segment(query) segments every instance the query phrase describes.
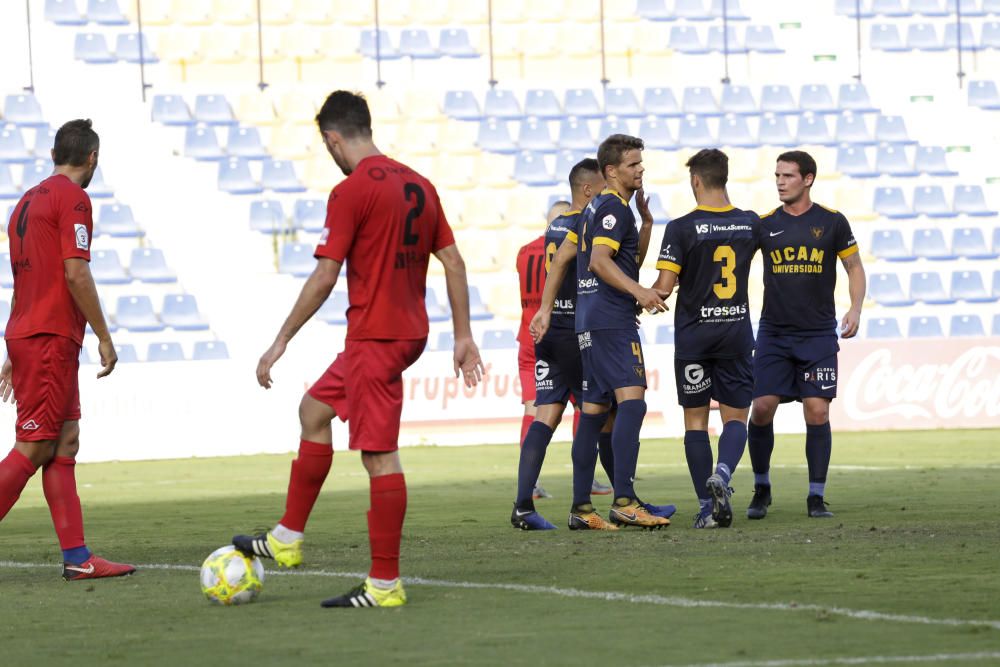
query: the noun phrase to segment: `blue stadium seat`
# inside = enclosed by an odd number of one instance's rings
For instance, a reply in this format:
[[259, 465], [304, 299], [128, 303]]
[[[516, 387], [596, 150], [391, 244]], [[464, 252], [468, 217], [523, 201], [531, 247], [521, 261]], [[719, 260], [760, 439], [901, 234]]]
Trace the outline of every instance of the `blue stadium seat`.
[[955, 304], [955, 299], [951, 298], [945, 291], [941, 277], [937, 272], [920, 272], [910, 275], [910, 299], [932, 305]]
[[102, 25], [113, 26], [128, 25], [130, 20], [122, 13], [117, 0], [88, 0], [86, 14], [89, 21]]
[[464, 90], [446, 91], [443, 107], [444, 114], [452, 118], [463, 120], [479, 120], [483, 115], [476, 97], [470, 91]]
[[780, 54], [786, 52], [777, 43], [771, 26], [767, 25], [751, 25], [746, 28], [745, 39], [745, 45], [747, 50], [751, 52], [769, 54]]
[[739, 0], [712, 0], [709, 14], [713, 17], [719, 19], [723, 18], [723, 10], [728, 21], [746, 21], [751, 18], [745, 13], [740, 5]]
[[90, 267], [95, 282], [99, 284], [126, 284], [132, 282], [132, 277], [126, 273], [117, 253], [113, 248], [106, 250], [96, 250], [92, 253]]
[[830, 91], [826, 84], [806, 84], [801, 87], [799, 99], [799, 108], [804, 112], [811, 112], [819, 114], [836, 113], [840, 110], [834, 101]]
[[51, 150], [54, 146], [55, 130], [48, 126], [42, 127], [36, 129], [34, 145], [32, 151], [35, 157], [41, 159], [50, 158]]
[[195, 297], [190, 294], [171, 294], [164, 296], [161, 314], [161, 318], [164, 324], [174, 329], [187, 331], [208, 329], [208, 323], [199, 311], [198, 305]]
[[334, 290], [317, 312], [316, 317], [322, 321], [332, 325], [347, 325], [347, 317], [346, 312], [349, 307], [349, 300], [346, 291]]
[[221, 341], [198, 341], [194, 343], [192, 359], [197, 361], [206, 360], [222, 360], [229, 359], [228, 349], [225, 343]]
[[712, 19], [713, 15], [705, 6], [704, 0], [675, 0], [675, 13], [678, 18], [693, 21], [706, 21]]
[[44, 16], [47, 21], [60, 25], [77, 26], [86, 25], [88, 21], [86, 17], [81, 14], [78, 9], [76, 0], [45, 0]]
[[563, 119], [565, 115], [561, 106], [553, 90], [549, 89], [529, 89], [525, 95], [525, 102], [524, 115], [531, 117], [535, 117], [543, 119]]
[[956, 185], [954, 189], [954, 204], [953, 206], [955, 213], [973, 216], [993, 216], [997, 215], [997, 211], [989, 208], [985, 200], [984, 193], [982, 187], [978, 185]]
[[798, 144], [792, 135], [785, 117], [780, 115], [766, 114], [760, 118], [758, 139], [761, 145], [790, 147]]
[[520, 127], [518, 135], [517, 144], [519, 150], [524, 150], [542, 152], [554, 152], [558, 149], [550, 134], [548, 123], [535, 117], [529, 117], [520, 123]]
[[752, 93], [748, 87], [739, 85], [723, 85], [720, 97], [720, 102], [719, 107], [723, 113], [731, 113], [740, 114], [755, 115], [760, 112]]
[[997, 301], [996, 297], [992, 296], [985, 286], [982, 276], [979, 271], [966, 271], [955, 271], [951, 273], [950, 294], [952, 299], [973, 303], [984, 303]]
[[152, 121], [167, 125], [188, 125], [194, 122], [189, 109], [182, 97], [174, 95], [156, 95], [153, 97], [152, 110]]
[[934, 176], [957, 176], [958, 172], [950, 168], [947, 162], [945, 148], [938, 146], [918, 146], [915, 153], [914, 166], [921, 173]]
[[692, 55], [708, 54], [709, 50], [702, 42], [695, 26], [681, 25], [671, 27], [668, 44], [670, 48], [680, 53]]
[[988, 80], [981, 81], [969, 81], [968, 104], [974, 106], [988, 110], [1000, 110], [1000, 94], [997, 89], [996, 83]]
[[957, 214], [947, 204], [942, 187], [935, 185], [931, 186], [917, 186], [914, 191], [913, 208], [915, 213], [934, 218], [943, 218], [956, 217]]
[[799, 114], [799, 109], [793, 98], [790, 88], [787, 85], [782, 84], [778, 85], [765, 85], [762, 89], [760, 101], [760, 111], [763, 113], [786, 114]]
[[863, 115], [849, 111], [841, 114], [837, 117], [835, 135], [837, 142], [843, 144], [851, 144], [857, 146], [868, 146], [876, 143], [868, 128]]
[[0, 303], [0, 336], [3, 336], [11, 313], [11, 306], [9, 302], [3, 299]]
[[747, 53], [747, 48], [739, 36], [735, 27], [729, 26], [725, 32], [726, 40], [723, 37], [724, 34], [721, 26], [711, 26], [708, 30], [707, 41], [706, 46], [710, 52], [724, 53], [727, 49], [729, 54], [743, 54]]
[[934, 52], [946, 50], [945, 47], [934, 25], [926, 23], [919, 24], [909, 24], [907, 31], [907, 48], [916, 50]]
[[19, 199], [22, 193], [21, 189], [15, 185], [11, 172], [7, 164], [0, 163], [0, 199]]
[[176, 274], [167, 266], [162, 250], [157, 248], [143, 247], [132, 248], [128, 270], [131, 276], [145, 283], [169, 283], [176, 282]]
[[11, 163], [21, 163], [34, 162], [35, 160], [25, 144], [23, 136], [20, 130], [15, 126], [8, 126], [0, 130], [0, 162]]
[[144, 235], [134, 216], [130, 206], [116, 203], [102, 204], [99, 210], [98, 220], [100, 233], [109, 235], [113, 237], [134, 237]]
[[836, 145], [836, 141], [831, 137], [825, 116], [809, 113], [799, 117], [796, 139], [799, 144], [807, 145], [830, 146]]
[[5, 99], [4, 109], [2, 115], [6, 123], [13, 123], [22, 127], [43, 127], [48, 124], [44, 119], [40, 105], [34, 95], [28, 92], [24, 93], [7, 95]]
[[553, 174], [549, 172], [541, 153], [521, 152], [516, 156], [514, 168], [514, 178], [519, 182], [531, 186], [551, 186], [559, 184], [561, 180], [556, 178]]
[[154, 64], [160, 61], [150, 46], [145, 34], [141, 36], [137, 33], [119, 34], [116, 39], [115, 53], [119, 59], [129, 63], [136, 64], [142, 62], [149, 64]]
[[982, 23], [981, 34], [979, 45], [980, 49], [985, 50], [1000, 50], [1000, 22], [992, 21]]
[[646, 195], [649, 197], [649, 206], [650, 212], [653, 217], [654, 224], [667, 224], [671, 219], [665, 207], [659, 194], [654, 192], [651, 192]]
[[880, 215], [885, 217], [899, 219], [917, 217], [906, 200], [902, 189], [898, 187], [876, 187], [874, 194], [873, 210]]
[[908, 325], [907, 336], [913, 338], [943, 337], [944, 333], [938, 316], [914, 316], [909, 318]]
[[957, 24], [949, 22], [945, 25], [943, 41], [945, 48], [950, 49], [959, 49], [959, 36], [961, 39], [961, 47], [962, 51], [978, 51], [980, 47], [974, 36], [971, 24], [963, 22], [959, 31]]
[[502, 119], [521, 119], [523, 115], [520, 104], [512, 91], [501, 89], [493, 88], [486, 92], [484, 107], [484, 116]]
[[913, 253], [915, 257], [933, 260], [952, 260], [956, 259], [956, 255], [950, 250], [940, 229], [936, 228], [929, 229], [919, 229], [914, 231], [913, 236]]
[[892, 116], [878, 115], [875, 127], [875, 138], [877, 142], [901, 145], [908, 145], [918, 143], [914, 140], [910, 139], [902, 116]]
[[585, 88], [567, 89], [564, 98], [564, 111], [567, 116], [574, 116], [580, 118], [599, 118], [604, 116], [604, 112], [593, 90]]
[[428, 318], [430, 322], [441, 322], [450, 320], [451, 316], [450, 305], [446, 299], [442, 301], [438, 299], [436, 291], [432, 288], [427, 288], [425, 294], [425, 304], [428, 314]]
[[179, 342], [154, 342], [149, 344], [147, 350], [146, 361], [151, 362], [169, 362], [184, 361], [185, 359], [182, 347]]
[[902, 38], [896, 25], [894, 24], [873, 24], [871, 27], [869, 40], [872, 49], [890, 52], [903, 52], [909, 50]]
[[378, 31], [378, 41], [376, 44], [376, 32], [372, 29], [365, 29], [361, 31], [359, 51], [363, 57], [375, 59], [377, 56], [383, 60], [389, 60], [398, 59], [402, 56], [391, 39], [387, 30], [382, 29]]
[[678, 141], [678, 145], [682, 147], [693, 148], [706, 148], [715, 146], [718, 143], [716, 139], [711, 133], [705, 116], [690, 115], [681, 120], [679, 128]]
[[54, 167], [51, 160], [38, 160], [24, 164], [21, 186], [24, 192], [33, 187], [52, 174]]
[[1000, 227], [995, 227], [993, 231], [992, 240], [992, 247], [994, 252], [1000, 253]]
[[454, 334], [450, 331], [443, 331], [438, 333], [438, 334], [434, 351], [444, 351], [451, 352], [454, 348]]
[[897, 230], [878, 230], [873, 233], [871, 249], [872, 254], [877, 258], [892, 261], [910, 261], [917, 258], [906, 248], [901, 232]]
[[9, 253], [0, 253], [0, 287], [8, 289], [13, 288], [14, 281], [11, 263]]
[[707, 87], [699, 86], [685, 88], [683, 93], [682, 110], [685, 114], [695, 114], [701, 116], [720, 116], [722, 113], [711, 89]]
[[913, 300], [908, 298], [903, 292], [898, 277], [894, 274], [882, 273], [875, 273], [871, 275], [869, 283], [869, 297], [881, 305], [888, 306], [908, 306], [914, 304]]
[[214, 129], [210, 127], [199, 125], [187, 126], [185, 133], [184, 150], [185, 156], [204, 161], [217, 161], [225, 158], [226, 154], [219, 145]]
[[734, 147], [755, 148], [761, 145], [759, 141], [753, 137], [749, 128], [746, 117], [741, 115], [728, 114], [720, 120], [718, 141], [719, 145]]
[[952, 238], [952, 250], [955, 255], [971, 259], [997, 259], [1000, 254], [1000, 249], [995, 249], [991, 251], [981, 230], [977, 228], [958, 228], [953, 231]]
[[980, 0], [947, 0], [946, 9], [950, 15], [955, 15], [956, 9], [960, 8], [962, 17], [984, 17], [986, 13], [980, 4]]
[[117, 363], [136, 363], [139, 361], [136, 349], [134, 345], [130, 343], [126, 343], [122, 344], [115, 344], [115, 349], [117, 356]]
[[865, 337], [877, 339], [884, 339], [901, 338], [902, 334], [897, 319], [891, 318], [876, 318], [868, 320]]
[[517, 347], [517, 343], [515, 333], [507, 329], [502, 330], [487, 330], [483, 332], [482, 345], [482, 349], [486, 350], [499, 349], [513, 349]]
[[110, 50], [103, 34], [99, 33], [79, 33], [75, 36], [74, 45], [74, 58], [89, 64], [105, 64], [117, 62], [116, 56]]
[[859, 18], [866, 19], [875, 16], [867, 0], [863, 0], [860, 4], [860, 14], [858, 11], [858, 4], [856, 0], [835, 0], [834, 10], [837, 15], [845, 16], [854, 19]]
[[474, 321], [480, 321], [493, 319], [494, 315], [488, 309], [482, 298], [478, 287], [474, 285], [469, 285], [469, 297], [470, 319]]
[[908, 17], [912, 16], [912, 12], [904, 7], [903, 0], [872, 0], [872, 4], [871, 9], [874, 14], [882, 16], [895, 17]]
[[1000, 336], [1000, 313], [998, 313], [993, 316], [992, 322], [992, 326], [991, 335], [996, 336]]
[[277, 200], [254, 200], [250, 205], [249, 221], [251, 229], [265, 233], [272, 233], [284, 230], [286, 226], [285, 221], [286, 219], [281, 202]]
[[609, 115], [614, 115], [625, 118], [640, 117], [644, 115], [643, 111], [633, 89], [629, 88], [614, 88], [608, 88], [605, 92], [605, 112]]
[[479, 53], [471, 43], [470, 37], [468, 31], [464, 28], [441, 28], [439, 36], [439, 45], [438, 49], [441, 55], [454, 58], [474, 58], [479, 57]]
[[598, 144], [591, 135], [589, 127], [585, 120], [574, 117], [570, 117], [561, 121], [559, 130], [558, 145], [561, 149], [565, 149], [578, 150], [590, 152], [595, 151]]
[[643, 95], [643, 109], [645, 113], [662, 117], [680, 117], [683, 115], [671, 88], [657, 87], [655, 88], [645, 88]]
[[661, 344], [670, 345], [674, 344], [674, 339], [675, 329], [673, 325], [669, 324], [662, 324], [657, 327], [655, 337], [655, 344]]
[[977, 315], [953, 315], [950, 320], [949, 332], [949, 336], [954, 337], [967, 337], [986, 336], [981, 318]]
[[854, 178], [875, 178], [880, 174], [872, 168], [868, 157], [864, 149], [860, 147], [850, 146], [840, 146], [837, 151], [836, 170], [841, 173]]
[[948, 11], [941, 0], [909, 0], [909, 8], [912, 13], [928, 17], [941, 17], [948, 16]]
[[886, 176], [901, 177], [915, 177], [920, 174], [911, 166], [904, 147], [888, 144], [878, 146], [876, 153], [876, 159], [875, 170], [881, 174]]
[[996, 16], [1000, 16], [1000, 0], [983, 0], [983, 10], [987, 13]]
[[307, 189], [298, 178], [295, 171], [294, 163], [290, 161], [265, 159], [262, 163], [262, 175], [261, 184], [264, 188], [277, 192], [292, 193], [303, 192]]
[[198, 122], [213, 125], [232, 125], [237, 123], [228, 100], [222, 95], [210, 94], [196, 95], [194, 117]]
[[866, 86], [860, 83], [848, 83], [840, 85], [838, 96], [838, 105], [841, 110], [848, 111], [852, 111], [856, 113], [871, 113], [879, 111], [871, 102]]
[[230, 126], [228, 132], [226, 151], [230, 156], [241, 157], [250, 160], [268, 158], [268, 153], [262, 142], [259, 131], [256, 127], [250, 127]]
[[636, 12], [641, 18], [654, 21], [673, 21], [677, 19], [677, 15], [667, 5], [666, 0], [637, 0]]
[[643, 138], [646, 149], [672, 150], [676, 149], [678, 145], [671, 133], [667, 122], [656, 117], [650, 116], [641, 121], [639, 128], [639, 136]]
[[479, 122], [479, 126], [476, 143], [481, 150], [492, 152], [510, 154], [517, 151], [517, 145], [511, 137], [508, 129], [507, 122], [501, 118], [493, 117], [486, 117]]
[[308, 277], [316, 267], [316, 260], [314, 256], [315, 247], [309, 244], [297, 243], [286, 243], [282, 246], [279, 261], [279, 272], [292, 275], [296, 277]]
[[90, 184], [87, 189], [88, 195], [93, 199], [110, 198], [114, 196], [114, 189], [104, 180], [102, 168], [98, 165], [95, 170]]
[[[556, 156], [556, 164], [555, 173], [557, 176], [561, 175], [565, 178], [573, 167], [583, 159], [590, 156], [587, 151], [565, 150], [560, 150]], [[569, 200], [571, 196], [567, 195], [552, 195], [547, 205], [547, 208], [559, 200]]]
[[318, 199], [297, 199], [294, 205], [293, 214], [293, 226], [298, 229], [302, 229], [308, 232], [316, 232], [320, 231], [325, 227], [326, 217], [326, 203]]
[[156, 316], [149, 296], [140, 295], [136, 296], [120, 296], [117, 300], [115, 319], [117, 325], [126, 329], [131, 332], [150, 332], [163, 330], [164, 326]]
[[598, 133], [598, 137], [603, 138], [607, 137], [613, 134], [631, 134], [627, 123], [625, 119], [610, 115], [602, 120], [599, 126]]
[[428, 31], [424, 29], [409, 28], [401, 31], [400, 37], [399, 52], [401, 56], [405, 56], [415, 59], [435, 59], [441, 57], [441, 53], [433, 46]]

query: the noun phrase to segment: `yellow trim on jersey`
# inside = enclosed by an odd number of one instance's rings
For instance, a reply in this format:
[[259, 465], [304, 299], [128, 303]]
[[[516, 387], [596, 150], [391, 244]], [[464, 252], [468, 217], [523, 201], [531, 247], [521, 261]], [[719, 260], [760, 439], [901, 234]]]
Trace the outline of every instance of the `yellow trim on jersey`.
[[842, 259], [851, 256], [859, 251], [859, 247], [856, 243], [855, 245], [849, 247], [844, 250], [837, 253], [838, 257]]
[[839, 211], [817, 203], [818, 202], [812, 202], [815, 204], [826, 210], [831, 213], [837, 214]]
[[668, 270], [673, 272], [678, 275], [681, 273], [681, 266], [673, 262], [665, 260], [660, 260], [656, 262], [655, 268], [659, 270]]
[[775, 208], [770, 211], [770, 212], [763, 214], [759, 216], [761, 219], [768, 217], [775, 213], [778, 209], [779, 208]]
[[606, 187], [601, 193], [602, 195], [607, 194], [613, 194], [620, 200], [623, 205], [628, 206], [628, 201], [624, 198], [618, 193], [612, 189]]
[[711, 212], [726, 212], [736, 209], [733, 205], [729, 204], [729, 205], [722, 207], [713, 207], [701, 205], [697, 206], [695, 210]]
[[557, 218], [579, 214], [583, 211], [580, 210], [569, 210], [557, 216]]
[[570, 231], [566, 233], [565, 240], [569, 241], [573, 244], [578, 244], [578, 235], [574, 232]]
[[594, 245], [605, 245], [611, 247], [616, 253], [620, 247], [620, 243], [613, 239], [606, 237], [595, 237], [592, 243]]

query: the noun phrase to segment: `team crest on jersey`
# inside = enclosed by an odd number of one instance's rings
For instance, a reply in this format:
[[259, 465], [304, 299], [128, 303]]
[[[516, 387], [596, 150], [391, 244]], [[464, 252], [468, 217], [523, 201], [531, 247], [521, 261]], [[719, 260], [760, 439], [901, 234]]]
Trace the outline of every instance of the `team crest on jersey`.
[[822, 227], [810, 227], [810, 230], [814, 239], [819, 240], [823, 235], [826, 229]]
[[645, 375], [645, 370], [643, 366], [636, 365], [632, 367], [636, 375], [641, 379], [643, 379]]
[[615, 226], [617, 221], [614, 215], [609, 214], [603, 218], [602, 223], [603, 227], [607, 230], [612, 230]]
[[74, 224], [76, 244], [77, 248], [81, 250], [89, 250], [89, 234], [85, 225], [81, 224]]

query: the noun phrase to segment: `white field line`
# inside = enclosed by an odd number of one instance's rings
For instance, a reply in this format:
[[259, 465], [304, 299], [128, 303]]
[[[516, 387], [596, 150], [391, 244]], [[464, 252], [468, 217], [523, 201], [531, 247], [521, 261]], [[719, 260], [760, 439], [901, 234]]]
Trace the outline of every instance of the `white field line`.
[[847, 657], [820, 659], [791, 659], [752, 661], [745, 661], [718, 663], [700, 663], [673, 667], [820, 667], [844, 665], [859, 665], [938, 662], [957, 662], [979, 660], [993, 660], [1000, 659], [1000, 652], [979, 652], [977, 653], [963, 653], [901, 656], [875, 656]]
[[[961, 627], [986, 627], [1000, 631], [1000, 621], [927, 617], [811, 604], [787, 603], [746, 603], [706, 600], [652, 594], [640, 595], [618, 592], [587, 591], [578, 589], [524, 584], [506, 583], [452, 581], [416, 577], [404, 577], [405, 584], [445, 588], [479, 590], [497, 590], [529, 594], [653, 605], [683, 608], [719, 608], [724, 609], [822, 613], [854, 619], [936, 626]], [[359, 572], [340, 572], [324, 570], [268, 570], [268, 576], [293, 576], [362, 579], [367, 574]], [[199, 566], [171, 564], [145, 564], [135, 566], [140, 570], [144, 569], [195, 572], [200, 570]], [[0, 569], [56, 569], [53, 564], [0, 561]]]

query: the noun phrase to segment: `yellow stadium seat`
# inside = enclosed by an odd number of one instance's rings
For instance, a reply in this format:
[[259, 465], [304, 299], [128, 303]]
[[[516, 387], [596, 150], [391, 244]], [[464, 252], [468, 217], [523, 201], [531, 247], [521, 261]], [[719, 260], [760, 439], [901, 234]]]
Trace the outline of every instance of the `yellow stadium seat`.
[[508, 194], [504, 200], [503, 216], [508, 225], [543, 229], [545, 224], [544, 216], [546, 203], [545, 195], [532, 189], [520, 188]]
[[437, 152], [433, 140], [437, 133], [437, 122], [430, 122], [409, 121], [401, 124], [395, 143], [398, 151], [409, 154], [420, 155], [433, 155]]
[[573, 58], [591, 58], [600, 56], [600, 26], [596, 24], [567, 23], [559, 25], [557, 42], [562, 53]]
[[363, 60], [359, 50], [360, 34], [357, 29], [338, 27], [323, 28], [320, 40], [323, 57], [338, 63], [359, 63]]
[[582, 10], [592, 8], [597, 10], [597, 6], [592, 3], [585, 3], [590, 6], [584, 7], [583, 0], [572, 0], [572, 13], [570, 9], [570, 3], [565, 0], [546, 0], [542, 2], [527, 2], [524, 6], [524, 18], [529, 24], [542, 23], [556, 23], [574, 19], [576, 13]]
[[260, 126], [270, 126], [278, 123], [273, 103], [269, 95], [256, 91], [242, 94], [239, 99], [237, 107], [237, 116], [242, 123]]
[[430, 178], [441, 191], [460, 191], [475, 188], [478, 184], [473, 180], [473, 175], [476, 158], [472, 156], [459, 156], [438, 154], [434, 158], [433, 169]]
[[833, 208], [843, 212], [850, 221], [869, 221], [878, 219], [880, 216], [873, 211], [871, 203], [872, 199], [871, 193], [866, 193], [866, 189], [856, 181], [850, 180], [834, 190], [834, 196], [830, 204]]
[[619, 56], [623, 56], [628, 54], [635, 49], [634, 44], [636, 28], [631, 24], [608, 24], [605, 29], [605, 51], [608, 55]]
[[261, 21], [266, 26], [281, 26], [291, 24], [295, 19], [295, 3], [291, 0], [267, 0], [260, 3], [261, 11]]
[[465, 192], [461, 191], [447, 190], [438, 188], [438, 194], [443, 212], [450, 226], [453, 230], [464, 229], [467, 227], [460, 214], [464, 207], [464, 203], [467, 196]]
[[[669, 24], [659, 22], [643, 21], [637, 25], [632, 33], [633, 38], [626, 43], [634, 45], [631, 49], [642, 54], [654, 56], [669, 54], [673, 51], [669, 48]], [[629, 27], [621, 26], [623, 36], [629, 33]]]
[[[227, 30], [216, 30], [203, 32], [201, 36], [201, 49], [206, 61], [215, 64], [233, 64], [242, 62], [251, 55], [243, 50], [240, 33], [237, 28]], [[256, 49], [253, 49], [253, 57], [256, 58]]]
[[502, 2], [497, 2], [492, 4], [492, 16], [494, 23], [511, 24], [522, 24], [527, 21], [526, 10], [527, 0], [506, 0]]
[[518, 38], [518, 49], [526, 58], [537, 59], [544, 59], [555, 58], [560, 54], [561, 48], [558, 37], [558, 32], [555, 26], [543, 25], [528, 25], [517, 30]]
[[437, 149], [447, 154], [454, 155], [477, 155], [481, 152], [475, 144], [477, 129], [477, 123], [449, 120], [438, 125], [438, 133], [434, 142]]
[[[287, 160], [306, 159], [319, 151], [321, 140], [318, 130], [307, 125], [297, 124], [283, 124], [275, 127], [271, 134], [269, 145], [269, 151], [274, 157]], [[321, 153], [326, 154], [325, 149]]]
[[325, 151], [321, 154], [316, 154], [306, 162], [303, 174], [303, 182], [310, 191], [328, 193], [345, 177], [329, 155]]
[[[370, 2], [359, 2], [356, 0], [330, 0], [327, 4], [331, 5], [333, 9], [333, 13], [336, 18], [337, 22], [355, 26], [361, 26], [368, 28], [372, 26], [374, 22], [374, 17], [373, 4]], [[354, 41], [356, 45], [358, 41], [357, 37]]]
[[324, 48], [321, 37], [321, 31], [308, 28], [290, 28], [282, 31], [281, 36], [281, 49], [289, 59], [299, 62], [318, 62], [324, 58]]
[[215, 15], [213, 11], [212, 3], [201, 0], [174, 0], [172, 8], [172, 13], [174, 21], [188, 26], [206, 26], [215, 23]]
[[444, 119], [438, 101], [438, 96], [434, 95], [430, 95], [425, 91], [409, 90], [405, 95], [402, 101], [400, 108], [405, 110], [405, 115], [407, 119], [411, 119], [427, 121], [435, 121]]
[[501, 189], [513, 188], [518, 184], [512, 179], [513, 169], [513, 157], [485, 152], [480, 154], [476, 162], [474, 177], [475, 182], [481, 187]]
[[258, 49], [265, 63], [276, 63], [285, 60], [285, 54], [281, 47], [278, 35], [273, 31], [263, 31], [259, 36], [257, 31], [243, 29], [240, 35], [240, 48], [245, 56], [249, 59], [254, 60], [258, 59]]
[[296, 0], [295, 5], [295, 17], [299, 22], [314, 25], [329, 25], [335, 22], [336, 16], [333, 5], [329, 0]]
[[505, 223], [500, 213], [498, 199], [492, 191], [478, 190], [475, 195], [466, 198], [461, 214], [461, 218], [466, 226], [472, 229], [499, 229], [504, 227]]
[[683, 166], [688, 156], [676, 152], [670, 152], [659, 150], [645, 150], [642, 155], [644, 170], [644, 182], [655, 184], [672, 184], [682, 182], [688, 178], [688, 170]]
[[365, 93], [365, 96], [368, 101], [369, 107], [374, 123], [381, 125], [400, 122], [405, 119], [400, 112], [398, 101], [395, 93], [384, 88]]
[[[172, 0], [143, 0], [141, 6], [142, 22], [144, 26], [151, 26], [156, 27], [169, 25], [173, 23]], [[120, 3], [121, 10], [129, 19], [133, 23], [137, 22], [136, 3], [130, 2]]]
[[613, 4], [609, 3], [606, 4], [604, 16], [606, 22], [611, 23], [638, 23], [641, 19], [638, 13], [636, 0], [616, 0]]
[[781, 204], [772, 178], [770, 182], [760, 184], [760, 186], [752, 190], [752, 200], [749, 206], [753, 210], [759, 215], [763, 215], [782, 205]]
[[773, 174], [774, 162], [769, 150], [763, 149], [744, 149], [734, 148], [726, 150], [729, 160], [729, 177], [731, 181], [743, 183], [773, 183]]
[[[410, 16], [413, 23], [419, 25], [432, 25], [437, 26], [451, 23], [453, 19], [449, 7], [449, 3], [442, 0], [411, 0], [410, 7]], [[465, 4], [475, 5], [479, 3], [474, 3], [466, 2]]]
[[165, 30], [160, 33], [157, 50], [158, 56], [164, 61], [170, 63], [182, 63], [191, 64], [198, 63], [204, 60], [204, 53], [202, 49], [200, 36], [197, 31], [187, 30]]
[[401, 26], [408, 26], [412, 23], [410, 11], [410, 0], [379, 0], [378, 4], [379, 18], [380, 25]]
[[227, 25], [238, 26], [246, 26], [256, 23], [256, 8], [255, 3], [244, 0], [214, 0], [214, 14], [217, 21]]
[[280, 96], [276, 102], [276, 109], [278, 117], [285, 123], [308, 124], [313, 124], [318, 109], [316, 101], [312, 96], [302, 92], [291, 91]]
[[494, 272], [502, 268], [499, 262], [495, 237], [495, 232], [468, 229], [455, 232], [456, 244], [464, 259], [469, 273], [483, 273]]

